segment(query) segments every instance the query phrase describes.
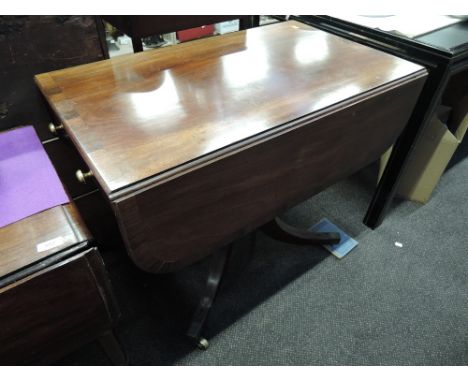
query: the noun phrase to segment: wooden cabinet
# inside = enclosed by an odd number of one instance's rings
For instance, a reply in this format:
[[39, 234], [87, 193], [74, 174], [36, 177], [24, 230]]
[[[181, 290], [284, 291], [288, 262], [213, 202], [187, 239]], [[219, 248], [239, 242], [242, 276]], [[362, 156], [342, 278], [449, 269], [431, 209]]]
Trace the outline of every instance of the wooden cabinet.
[[200, 259], [221, 246], [265, 223], [279, 213], [344, 178], [375, 160], [394, 143], [407, 121], [426, 77], [426, 71], [423, 67], [299, 23], [290, 21], [67, 69], [36, 76], [36, 82], [86, 164], [103, 194], [111, 205], [130, 256], [141, 269], [151, 272], [173, 271]]
[[101, 257], [97, 249], [91, 245], [89, 235], [72, 203], [50, 209], [1, 228], [0, 235], [0, 364], [5, 365], [40, 364], [49, 364], [86, 343], [100, 338], [114, 363], [124, 363], [123, 354], [114, 339], [111, 330], [119, 314]]
[[0, 289], [0, 324], [2, 328], [0, 335], [0, 364], [16, 365], [21, 364], [48, 364], [109, 331], [116, 312], [108, 310], [109, 296], [101, 293], [103, 280], [97, 279], [104, 271], [102, 260], [96, 249], [92, 248], [77, 253], [59, 262], [34, 273], [12, 284]]
[[33, 76], [40, 72], [55, 70], [103, 59], [107, 57], [107, 49], [104, 40], [99, 32], [100, 21], [93, 16], [1, 16], [0, 22], [0, 77], [0, 131], [23, 125], [34, 125], [41, 140], [53, 138], [47, 127], [50, 117], [41, 97], [34, 84]]

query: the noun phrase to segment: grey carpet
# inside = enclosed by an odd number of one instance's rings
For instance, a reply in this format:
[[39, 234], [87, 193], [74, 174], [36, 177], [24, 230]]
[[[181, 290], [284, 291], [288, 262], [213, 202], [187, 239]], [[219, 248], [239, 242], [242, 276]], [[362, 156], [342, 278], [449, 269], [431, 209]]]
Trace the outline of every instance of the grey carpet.
[[[117, 333], [130, 358], [130, 363], [136, 365], [468, 365], [468, 158], [455, 164], [445, 173], [430, 202], [424, 205], [403, 201], [396, 202], [382, 225], [373, 232], [361, 223], [370, 198], [374, 173], [370, 168], [332, 187], [289, 211], [284, 217], [288, 222], [306, 227], [326, 216], [358, 240], [360, 245], [340, 261], [320, 247], [302, 247], [276, 242], [260, 233], [256, 237], [254, 257], [240, 277], [221, 290], [208, 322], [206, 333], [210, 340], [210, 348], [206, 351], [195, 350], [183, 335], [207, 264], [202, 263], [176, 275], [160, 276], [146, 275], [133, 268], [124, 255], [106, 254], [111, 276], [123, 314]], [[110, 364], [96, 343], [92, 343], [64, 359], [58, 364], [87, 365]], [[396, 241], [403, 243], [402, 249], [394, 245]], [[240, 242], [238, 252], [247, 248]]]

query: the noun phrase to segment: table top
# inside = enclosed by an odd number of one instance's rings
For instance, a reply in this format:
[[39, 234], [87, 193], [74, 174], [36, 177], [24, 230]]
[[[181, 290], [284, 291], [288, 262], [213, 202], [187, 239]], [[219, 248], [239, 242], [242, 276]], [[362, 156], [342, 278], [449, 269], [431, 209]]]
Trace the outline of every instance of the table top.
[[295, 21], [290, 21], [205, 39], [38, 75], [35, 81], [64, 124], [66, 132], [74, 142], [105, 192], [109, 194], [203, 158], [211, 160], [224, 149], [240, 142], [252, 143], [249, 139], [295, 119], [312, 114], [325, 112], [338, 103], [355, 98], [375, 89], [405, 80], [409, 76], [424, 72], [423, 67]]
[[468, 21], [464, 20], [440, 29], [429, 32], [415, 38], [417, 41], [450, 51], [454, 53], [458, 51], [468, 51]]
[[72, 203], [64, 204], [30, 216], [7, 226], [0, 228], [0, 279], [4, 276], [17, 271], [29, 265], [37, 263], [58, 252], [88, 240], [89, 235], [76, 209]]

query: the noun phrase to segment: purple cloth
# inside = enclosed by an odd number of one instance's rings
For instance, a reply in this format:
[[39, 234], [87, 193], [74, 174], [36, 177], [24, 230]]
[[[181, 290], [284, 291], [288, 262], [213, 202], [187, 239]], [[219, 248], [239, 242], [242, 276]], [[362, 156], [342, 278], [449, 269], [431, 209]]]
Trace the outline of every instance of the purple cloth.
[[47, 209], [70, 202], [54, 169], [33, 127], [28, 125], [27, 127], [17, 128], [0, 134], [0, 228]]

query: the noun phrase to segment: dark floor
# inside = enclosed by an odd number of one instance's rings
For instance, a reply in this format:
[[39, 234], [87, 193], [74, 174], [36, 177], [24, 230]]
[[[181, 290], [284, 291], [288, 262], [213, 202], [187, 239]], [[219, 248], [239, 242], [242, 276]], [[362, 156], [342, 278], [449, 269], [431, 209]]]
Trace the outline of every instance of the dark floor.
[[[123, 314], [117, 333], [133, 365], [468, 365], [468, 158], [453, 163], [442, 179], [430, 202], [424, 205], [403, 201], [396, 202], [383, 224], [375, 232], [361, 224], [375, 179], [370, 168], [336, 185], [289, 211], [284, 218], [289, 222], [306, 227], [326, 216], [359, 241], [359, 246], [340, 261], [320, 247], [302, 247], [276, 242], [261, 233], [257, 233], [254, 257], [239, 278], [221, 291], [209, 319], [206, 334], [211, 340], [208, 351], [197, 350], [183, 336], [203, 275], [205, 262], [176, 275], [158, 276], [141, 273], [131, 265], [124, 254], [105, 254], [111, 277]], [[92, 343], [61, 361], [61, 365], [102, 365], [110, 363], [97, 343]], [[237, 244], [237, 252], [244, 253], [249, 243], [247, 238]], [[397, 240], [403, 247], [394, 246]]]

